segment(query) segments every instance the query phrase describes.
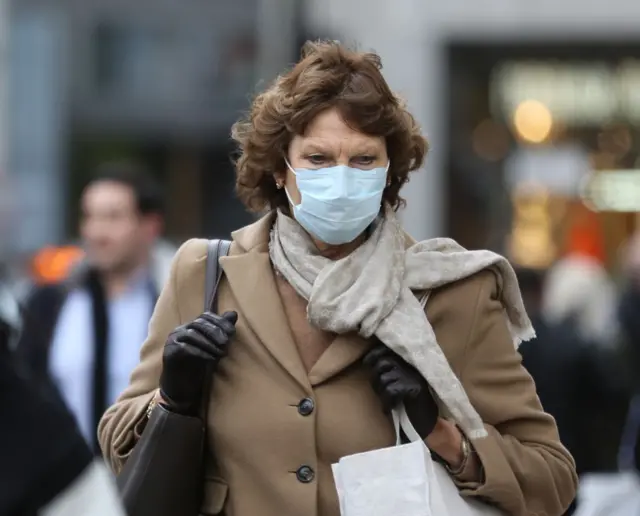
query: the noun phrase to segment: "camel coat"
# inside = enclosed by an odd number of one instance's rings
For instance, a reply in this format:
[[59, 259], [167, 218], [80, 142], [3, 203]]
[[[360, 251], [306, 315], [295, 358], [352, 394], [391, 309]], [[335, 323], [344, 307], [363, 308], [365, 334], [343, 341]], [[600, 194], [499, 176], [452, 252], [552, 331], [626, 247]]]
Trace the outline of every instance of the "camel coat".
[[[371, 344], [355, 334], [337, 336], [322, 344], [304, 318], [304, 302], [282, 286], [283, 280], [272, 271], [268, 253], [269, 230], [273, 219], [270, 215], [234, 234], [230, 255], [220, 260], [226, 276], [219, 288], [219, 311], [238, 311], [237, 335], [213, 382], [208, 420], [207, 470], [202, 514], [236, 516], [340, 516], [330, 465], [343, 456], [394, 445], [393, 427], [371, 387], [368, 373], [360, 360]], [[489, 435], [473, 444], [484, 471], [484, 479], [465, 479], [465, 472], [455, 480], [464, 495], [491, 500], [512, 516], [559, 516], [575, 496], [577, 482], [573, 460], [560, 441], [554, 420], [542, 410], [533, 383], [513, 345], [498, 296], [496, 277], [489, 271], [432, 292], [426, 310], [441, 347], [485, 424]], [[174, 261], [171, 277], [160, 296], [130, 385], [104, 416], [98, 432], [104, 454], [116, 472], [121, 469], [144, 426], [145, 412], [159, 384], [163, 346], [169, 331], [196, 318], [203, 310], [206, 240], [193, 240], [183, 244]], [[297, 302], [303, 310], [292, 309]]]

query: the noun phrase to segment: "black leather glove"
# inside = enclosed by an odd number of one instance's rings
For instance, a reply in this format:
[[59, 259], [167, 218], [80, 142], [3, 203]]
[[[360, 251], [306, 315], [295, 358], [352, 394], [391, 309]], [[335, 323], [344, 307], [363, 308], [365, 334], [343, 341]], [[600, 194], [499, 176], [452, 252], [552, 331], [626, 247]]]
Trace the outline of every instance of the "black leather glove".
[[197, 416], [203, 405], [204, 397], [220, 360], [227, 354], [229, 344], [235, 332], [237, 312], [226, 312], [221, 316], [207, 312], [186, 325], [176, 328], [168, 337], [164, 348], [163, 361], [163, 369], [160, 381], [160, 391], [164, 406], [171, 411], [182, 415]]
[[438, 417], [438, 407], [431, 393], [427, 382], [417, 370], [383, 344], [378, 342], [367, 354], [364, 358], [364, 364], [371, 369], [372, 377], [372, 384], [376, 392], [380, 397], [385, 410], [389, 411], [401, 403], [404, 403], [408, 416], [419, 435], [424, 439], [434, 430]]

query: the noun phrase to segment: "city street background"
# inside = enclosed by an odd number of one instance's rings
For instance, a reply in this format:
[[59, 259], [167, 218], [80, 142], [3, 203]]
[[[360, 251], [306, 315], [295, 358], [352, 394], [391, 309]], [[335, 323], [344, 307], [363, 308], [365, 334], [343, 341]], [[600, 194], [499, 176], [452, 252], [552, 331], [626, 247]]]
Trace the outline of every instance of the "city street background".
[[[228, 0], [179, 2], [171, 0], [0, 0], [0, 276], [23, 301], [35, 286], [63, 281], [84, 255], [79, 232], [81, 194], [94, 169], [105, 162], [124, 161], [141, 165], [161, 183], [167, 206], [161, 244], [169, 252], [191, 237], [222, 238], [255, 219], [234, 196], [234, 166], [230, 127], [248, 107], [253, 96], [298, 59], [303, 42], [310, 39], [330, 39], [381, 54], [384, 75], [393, 89], [405, 98], [429, 140], [430, 150], [424, 169], [414, 175], [403, 193], [408, 203], [401, 213], [405, 228], [415, 239], [448, 236], [470, 249], [488, 248], [506, 255], [521, 274], [525, 301], [540, 294], [528, 307], [550, 324], [571, 323], [575, 333], [598, 349], [611, 349], [612, 378], [627, 376], [615, 363], [624, 361], [620, 334], [625, 323], [618, 316], [626, 290], [640, 288], [640, 79], [640, 3], [630, 0], [585, 3], [579, 0], [394, 0]], [[592, 418], [608, 420], [614, 430], [597, 428], [610, 454], [592, 470], [615, 470], [624, 419], [598, 410], [628, 403], [636, 387], [605, 386]]]

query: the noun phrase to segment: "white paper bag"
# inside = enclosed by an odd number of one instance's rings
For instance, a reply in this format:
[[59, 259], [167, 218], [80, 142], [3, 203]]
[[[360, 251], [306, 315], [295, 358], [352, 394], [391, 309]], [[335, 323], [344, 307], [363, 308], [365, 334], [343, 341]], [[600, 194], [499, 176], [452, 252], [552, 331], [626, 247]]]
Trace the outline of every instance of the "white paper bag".
[[[444, 467], [432, 460], [429, 449], [413, 427], [403, 407], [392, 413], [397, 437], [397, 446], [344, 457], [332, 467], [339, 499], [342, 516], [501, 516], [501, 512], [494, 508], [481, 503], [463, 498]], [[410, 444], [400, 445], [400, 427], [410, 440]]]

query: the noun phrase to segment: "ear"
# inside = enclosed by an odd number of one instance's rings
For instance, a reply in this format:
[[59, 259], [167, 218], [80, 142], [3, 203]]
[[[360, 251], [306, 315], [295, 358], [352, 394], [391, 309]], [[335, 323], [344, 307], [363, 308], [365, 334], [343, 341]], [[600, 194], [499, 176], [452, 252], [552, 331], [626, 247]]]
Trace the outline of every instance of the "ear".
[[274, 181], [279, 189], [281, 189], [284, 185], [286, 179], [286, 175], [284, 172], [280, 172], [273, 175]]

